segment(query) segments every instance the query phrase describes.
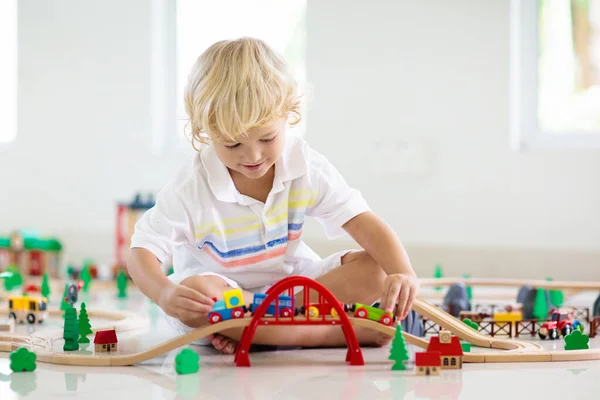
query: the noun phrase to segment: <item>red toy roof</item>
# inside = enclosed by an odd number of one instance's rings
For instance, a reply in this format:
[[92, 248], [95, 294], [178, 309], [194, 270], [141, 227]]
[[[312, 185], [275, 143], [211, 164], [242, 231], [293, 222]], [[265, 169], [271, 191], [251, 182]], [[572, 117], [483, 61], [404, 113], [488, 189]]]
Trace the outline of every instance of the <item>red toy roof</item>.
[[113, 328], [112, 330], [97, 331], [94, 339], [94, 343], [97, 344], [107, 344], [118, 343], [117, 339], [116, 332]]
[[441, 353], [438, 351], [429, 351], [425, 352], [415, 352], [415, 364], [417, 367], [422, 366], [441, 366]]
[[441, 356], [463, 356], [462, 346], [461, 346], [459, 338], [456, 336], [451, 336], [451, 343], [448, 344], [444, 343], [440, 343], [440, 339], [439, 336], [433, 336], [430, 340], [427, 350], [428, 352], [433, 351], [441, 352]]

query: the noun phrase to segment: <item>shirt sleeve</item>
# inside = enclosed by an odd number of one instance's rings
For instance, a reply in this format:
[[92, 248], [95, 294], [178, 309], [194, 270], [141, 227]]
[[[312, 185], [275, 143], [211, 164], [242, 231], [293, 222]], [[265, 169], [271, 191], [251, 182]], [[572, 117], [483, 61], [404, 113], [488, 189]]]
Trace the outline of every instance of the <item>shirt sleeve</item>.
[[147, 249], [151, 252], [159, 259], [161, 263], [164, 263], [177, 247], [187, 245], [193, 242], [194, 233], [193, 222], [187, 209], [179, 193], [169, 185], [159, 192], [156, 199], [155, 206], [144, 213], [135, 225], [134, 232], [131, 238], [131, 243], [130, 248], [138, 247]]
[[311, 149], [311, 158], [310, 167], [311, 179], [318, 194], [314, 205], [308, 208], [306, 214], [315, 218], [323, 227], [328, 238], [334, 239], [347, 233], [342, 227], [344, 224], [356, 216], [371, 210], [366, 201], [358, 190], [350, 187], [337, 169], [322, 155]]

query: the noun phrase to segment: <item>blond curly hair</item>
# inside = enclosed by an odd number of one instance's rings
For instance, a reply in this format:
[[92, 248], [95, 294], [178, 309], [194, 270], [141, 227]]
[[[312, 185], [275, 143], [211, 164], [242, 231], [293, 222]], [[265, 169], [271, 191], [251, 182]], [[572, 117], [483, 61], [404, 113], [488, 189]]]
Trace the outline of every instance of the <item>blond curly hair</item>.
[[211, 139], [223, 142], [235, 142], [246, 134], [249, 129], [263, 127], [283, 118], [292, 126], [298, 124], [301, 119], [301, 99], [298, 93], [298, 85], [285, 60], [262, 40], [248, 37], [243, 37], [235, 40], [224, 40], [215, 43], [200, 55], [191, 70], [184, 93], [185, 108], [189, 119], [188, 124], [193, 148], [200, 150], [196, 145], [207, 144]]

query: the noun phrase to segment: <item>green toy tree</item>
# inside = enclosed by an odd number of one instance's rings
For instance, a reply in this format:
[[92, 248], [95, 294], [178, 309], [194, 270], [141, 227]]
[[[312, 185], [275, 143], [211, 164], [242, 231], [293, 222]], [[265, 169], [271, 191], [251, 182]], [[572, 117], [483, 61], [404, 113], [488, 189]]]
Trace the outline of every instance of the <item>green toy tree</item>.
[[11, 359], [10, 367], [12, 371], [17, 372], [33, 372], [36, 368], [36, 354], [30, 351], [23, 347], [21, 347], [16, 350], [10, 353], [10, 361]]
[[538, 288], [535, 299], [533, 309], [533, 313], [534, 317], [538, 320], [546, 320], [549, 311], [546, 299], [545, 292], [544, 288]]
[[51, 293], [51, 290], [49, 282], [49, 278], [47, 273], [44, 273], [42, 283], [41, 290], [42, 296], [46, 297], [48, 299]]
[[589, 349], [589, 336], [584, 334], [580, 330], [575, 330], [564, 338], [565, 342], [564, 350], [576, 350]]
[[77, 310], [74, 308], [70, 308], [65, 311], [63, 338], [65, 341], [63, 348], [64, 351], [75, 351], [79, 349], [79, 345], [77, 341], [79, 336], [79, 332], [77, 320]]
[[[564, 295], [562, 290], [553, 289], [549, 289], [549, 299], [551, 304], [555, 307], [561, 307], [564, 303]], [[546, 280], [550, 282], [553, 278], [547, 277]]]
[[118, 293], [118, 297], [121, 298], [126, 298], [127, 296], [126, 289], [127, 291], [127, 287], [128, 281], [127, 283], [127, 278], [123, 270], [120, 270], [117, 280]]
[[176, 356], [175, 361], [176, 366], [175, 366], [177, 374], [189, 374], [198, 372], [199, 368], [199, 355], [191, 349], [184, 349]]
[[392, 342], [392, 345], [388, 359], [395, 361], [394, 365], [392, 366], [392, 370], [405, 370], [406, 366], [403, 362], [409, 359], [408, 352], [405, 341], [404, 337], [403, 337], [401, 324], [396, 325], [396, 333], [394, 338]]
[[78, 321], [78, 326], [79, 338], [78, 343], [90, 343], [90, 341], [87, 337], [87, 335], [92, 334], [91, 326], [87, 312], [85, 302], [81, 302], [80, 311]]
[[89, 265], [85, 265], [82, 270], [81, 272], [81, 276], [80, 277], [83, 282], [83, 286], [82, 289], [84, 292], [88, 292], [92, 279], [89, 267]]
[[5, 290], [10, 291], [22, 285], [23, 281], [22, 276], [17, 265], [12, 264], [7, 267], [7, 271], [13, 274], [4, 280], [4, 286]]
[[[441, 264], [436, 264], [434, 274], [434, 278], [439, 279], [443, 277], [443, 270]], [[441, 287], [437, 286], [439, 287], [435, 287], [435, 290], [441, 290]]]
[[[466, 290], [467, 294], [469, 300], [472, 300], [472, 287], [470, 286], [466, 286]], [[470, 277], [470, 275], [468, 274], [464, 274], [463, 277], [467, 279], [471, 278]]]

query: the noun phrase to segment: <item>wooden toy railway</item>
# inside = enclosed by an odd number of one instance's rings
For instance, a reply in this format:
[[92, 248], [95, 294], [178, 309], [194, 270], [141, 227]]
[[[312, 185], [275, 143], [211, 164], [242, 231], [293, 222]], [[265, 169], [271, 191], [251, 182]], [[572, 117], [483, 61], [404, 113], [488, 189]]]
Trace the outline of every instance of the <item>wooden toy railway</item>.
[[[132, 354], [104, 355], [81, 355], [65, 352], [52, 352], [48, 340], [29, 336], [12, 334], [0, 334], [0, 352], [12, 352], [21, 346], [37, 353], [37, 362], [65, 365], [94, 366], [129, 366], [146, 361], [218, 332], [233, 328], [244, 328], [244, 333], [235, 357], [237, 365], [249, 366], [248, 347], [253, 334], [258, 325], [290, 324], [294, 317], [264, 318], [264, 312], [267, 307], [283, 290], [287, 290], [296, 277], [291, 277], [283, 280], [273, 286], [267, 293], [269, 295], [253, 318], [236, 318], [205, 326], [146, 350]], [[492, 338], [474, 330], [459, 320], [432, 304], [418, 298], [413, 305], [413, 310], [447, 330], [462, 340], [478, 347], [496, 349], [505, 351], [465, 353], [462, 360], [467, 363], [546, 362], [569, 361], [600, 360], [600, 348], [596, 349], [559, 351], [544, 351], [542, 346], [534, 342]], [[471, 286], [516, 286], [528, 285], [545, 288], [584, 290], [600, 290], [600, 282], [568, 282], [461, 278], [451, 279], [421, 279], [421, 286], [444, 286], [463, 282]], [[321, 319], [329, 324], [339, 324], [345, 330], [348, 346], [347, 361], [352, 365], [362, 365], [362, 354], [351, 326], [364, 327], [377, 330], [392, 337], [396, 334], [396, 329], [368, 319], [349, 317], [343, 311], [338, 318]], [[89, 316], [102, 316], [108, 319], [120, 320], [118, 326], [112, 326], [121, 331], [139, 329], [139, 323], [134, 314], [119, 312], [101, 312], [88, 310]], [[428, 340], [403, 332], [406, 342], [425, 349], [428, 345]], [[336, 298], [325, 297], [330, 305], [337, 304]], [[51, 314], [60, 315], [61, 310], [51, 310]]]

